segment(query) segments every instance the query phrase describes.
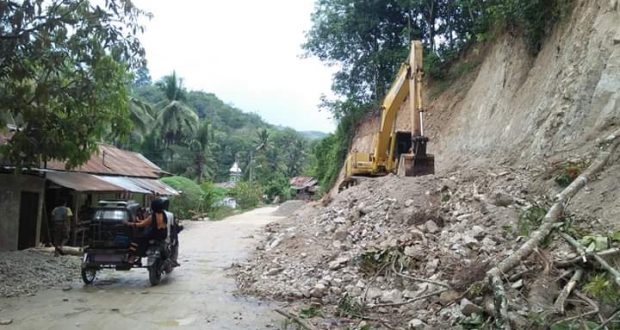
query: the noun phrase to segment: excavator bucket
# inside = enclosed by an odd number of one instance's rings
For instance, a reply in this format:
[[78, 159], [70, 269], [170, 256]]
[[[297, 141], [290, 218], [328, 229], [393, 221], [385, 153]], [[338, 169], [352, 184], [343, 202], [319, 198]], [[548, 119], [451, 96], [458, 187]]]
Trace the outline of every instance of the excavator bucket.
[[400, 176], [420, 176], [434, 174], [435, 172], [434, 161], [434, 157], [432, 154], [428, 154], [417, 156], [410, 154], [401, 154], [397, 174]]

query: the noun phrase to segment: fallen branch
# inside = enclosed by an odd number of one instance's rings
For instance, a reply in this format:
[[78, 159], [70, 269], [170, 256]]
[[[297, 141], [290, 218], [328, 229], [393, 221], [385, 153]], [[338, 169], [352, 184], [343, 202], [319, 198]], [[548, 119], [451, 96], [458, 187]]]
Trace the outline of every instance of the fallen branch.
[[555, 267], [563, 268], [572, 266], [577, 263], [582, 262], [588, 262], [587, 258], [593, 257], [593, 255], [597, 255], [600, 257], [612, 255], [620, 253], [620, 248], [611, 248], [611, 249], [595, 252], [591, 251], [571, 259], [562, 261], [558, 261], [554, 262]]
[[400, 306], [408, 304], [427, 298], [437, 295], [449, 290], [450, 289], [441, 289], [422, 296], [416, 297], [403, 302], [395, 303], [376, 304], [372, 304], [368, 305], [369, 308], [384, 307], [389, 307]]
[[593, 330], [600, 330], [606, 327], [607, 323], [608, 324], [614, 319], [619, 316], [620, 316], [620, 309], [619, 309], [606, 320], [604, 321], [596, 328]]
[[309, 330], [313, 330], [314, 328], [309, 325], [296, 316], [279, 309], [275, 309], [274, 311], [279, 314], [293, 321], [303, 328], [304, 329]]
[[600, 153], [587, 169], [583, 172], [567, 187], [561, 192], [555, 196], [555, 202], [551, 207], [545, 216], [541, 225], [521, 247], [511, 255], [503, 260], [495, 267], [494, 267], [487, 272], [488, 283], [494, 291], [495, 314], [496, 324], [499, 328], [510, 329], [509, 322], [507, 318], [507, 306], [508, 304], [500, 274], [506, 273], [511, 269], [518, 265], [521, 261], [530, 255], [551, 232], [555, 228], [555, 224], [560, 218], [568, 201], [597, 173], [607, 164], [613, 151], [617, 147], [620, 142], [619, 135], [612, 135], [605, 140], [605, 143], [610, 143], [608, 149]]
[[[611, 274], [614, 278], [615, 283], [620, 286], [620, 273], [610, 265], [601, 257], [596, 254], [592, 254], [593, 258], [606, 270]], [[563, 238], [579, 252], [585, 254], [587, 250], [583, 246], [572, 237], [565, 233], [559, 233]]]
[[432, 280], [416, 277], [415, 277], [401, 273], [396, 270], [395, 265], [396, 264], [392, 263], [392, 269], [395, 274], [401, 277], [411, 280], [420, 282], [424, 282], [437, 285], [443, 287], [450, 289], [450, 286], [444, 283]]
[[583, 269], [577, 269], [558, 297], [554, 304], [555, 311], [561, 314], [564, 314], [564, 309], [566, 300], [577, 283], [581, 278], [583, 274]]
[[577, 290], [575, 290], [574, 293], [576, 296], [583, 300], [593, 308], [593, 310], [585, 313], [581, 313], [575, 316], [569, 317], [558, 321], [553, 323], [552, 326], [557, 324], [574, 320], [599, 313], [599, 307], [596, 303], [586, 296], [581, 293]]

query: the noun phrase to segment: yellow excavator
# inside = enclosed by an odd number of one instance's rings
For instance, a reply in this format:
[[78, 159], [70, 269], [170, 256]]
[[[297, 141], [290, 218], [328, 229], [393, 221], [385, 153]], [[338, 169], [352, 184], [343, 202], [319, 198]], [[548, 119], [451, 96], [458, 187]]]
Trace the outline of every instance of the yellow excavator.
[[[434, 156], [426, 152], [428, 137], [424, 136], [424, 109], [422, 105], [423, 48], [421, 41], [412, 41], [408, 61], [402, 64], [396, 77], [383, 101], [381, 111], [381, 120], [379, 130], [375, 135], [373, 141], [374, 153], [350, 152], [346, 160], [345, 169], [345, 177], [340, 186], [341, 189], [356, 184], [358, 176], [382, 176], [393, 172], [401, 176], [417, 176], [434, 174]], [[411, 113], [411, 131], [395, 131], [397, 112], [407, 104], [406, 110]], [[409, 102], [405, 103], [408, 97]]]

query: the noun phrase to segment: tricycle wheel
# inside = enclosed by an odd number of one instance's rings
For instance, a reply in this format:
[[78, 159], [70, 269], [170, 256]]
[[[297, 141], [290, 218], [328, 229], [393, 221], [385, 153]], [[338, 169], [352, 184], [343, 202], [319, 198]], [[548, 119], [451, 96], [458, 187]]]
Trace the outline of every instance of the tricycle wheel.
[[148, 267], [149, 275], [149, 280], [152, 286], [155, 286], [159, 284], [161, 280], [161, 272], [159, 268], [159, 262], [155, 262], [152, 266]]
[[81, 272], [81, 276], [84, 283], [88, 285], [93, 283], [94, 279], [95, 280], [97, 269], [93, 268], [83, 268]]

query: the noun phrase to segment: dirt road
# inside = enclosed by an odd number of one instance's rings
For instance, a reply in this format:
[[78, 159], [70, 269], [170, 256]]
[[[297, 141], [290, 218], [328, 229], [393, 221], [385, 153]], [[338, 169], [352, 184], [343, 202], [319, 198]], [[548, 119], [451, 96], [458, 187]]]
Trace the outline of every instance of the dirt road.
[[57, 289], [40, 292], [36, 296], [0, 299], [0, 319], [12, 319], [13, 323], [0, 329], [157, 329], [181, 328], [186, 329], [263, 329], [277, 326], [280, 318], [272, 311], [274, 306], [251, 299], [233, 296], [235, 280], [226, 276], [226, 270], [233, 261], [244, 261], [256, 240], [251, 237], [259, 228], [278, 218], [271, 215], [275, 208], [261, 208], [217, 222], [185, 223], [187, 229], [181, 233], [180, 259], [182, 266], [163, 278], [160, 286], [150, 287], [147, 272], [141, 269], [124, 272], [108, 270], [99, 273], [94, 285], [86, 286], [76, 279], [69, 291]]

